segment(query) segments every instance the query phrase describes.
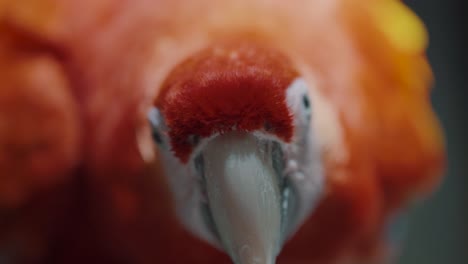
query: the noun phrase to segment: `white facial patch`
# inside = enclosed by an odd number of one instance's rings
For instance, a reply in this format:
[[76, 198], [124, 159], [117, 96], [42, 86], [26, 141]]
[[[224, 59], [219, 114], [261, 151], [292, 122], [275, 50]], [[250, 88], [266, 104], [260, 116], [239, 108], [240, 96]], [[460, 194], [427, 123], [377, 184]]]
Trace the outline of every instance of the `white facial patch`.
[[[260, 130], [249, 133], [260, 142], [266, 142], [266, 145], [258, 146], [259, 150], [269, 154], [264, 157], [273, 163], [269, 165], [275, 172], [270, 174], [278, 177], [278, 192], [269, 192], [268, 197], [276, 197], [278, 205], [264, 203], [259, 207], [281, 213], [280, 238], [274, 238], [281, 244], [291, 237], [312, 212], [322, 195], [324, 187], [324, 177], [322, 167], [322, 153], [317, 138], [317, 130], [315, 120], [321, 109], [317, 109], [315, 100], [311, 96], [311, 89], [303, 79], [298, 78], [287, 88], [286, 97], [288, 108], [293, 117], [294, 127], [294, 134], [290, 143], [286, 143], [270, 133]], [[154, 108], [147, 114], [153, 130], [153, 138], [158, 146], [159, 156], [169, 183], [175, 201], [176, 209], [179, 219], [186, 228], [200, 238], [219, 248], [223, 247], [220, 243], [220, 230], [224, 231], [224, 237], [230, 237], [223, 242], [226, 250], [241, 255], [239, 247], [244, 238], [235, 235], [239, 226], [229, 222], [231, 217], [225, 218], [222, 214], [236, 212], [235, 208], [222, 209], [227, 204], [246, 205], [251, 204], [243, 200], [248, 198], [252, 200], [252, 204], [258, 199], [255, 192], [249, 192], [235, 199], [225, 201], [219, 204], [215, 201], [211, 201], [211, 205], [206, 204], [212, 194], [208, 190], [218, 190], [212, 186], [219, 185], [222, 179], [208, 173], [208, 164], [212, 164], [210, 168], [219, 168], [211, 162], [216, 161], [221, 152], [228, 153], [238, 148], [234, 145], [231, 150], [216, 149], [224, 144], [219, 144], [226, 135], [215, 134], [207, 138], [202, 138], [194, 145], [192, 154], [188, 162], [184, 164], [175, 156], [170, 147], [167, 127], [158, 109]], [[254, 187], [258, 183], [249, 182], [256, 180], [246, 175], [231, 176], [250, 168], [249, 172], [255, 172], [253, 168], [259, 164], [256, 160], [248, 160], [251, 166], [236, 169], [231, 172], [224, 172], [225, 180], [242, 180], [234, 185], [224, 186], [225, 191], [234, 190], [238, 193], [250, 190], [243, 187]], [[263, 232], [257, 233], [259, 241], [252, 243], [250, 247], [259, 248], [265, 244], [271, 234], [267, 232]], [[249, 227], [262, 227], [254, 221], [261, 222], [263, 215], [250, 214]], [[273, 249], [271, 245], [263, 249], [271, 252], [262, 256], [270, 256]], [[276, 221], [271, 230], [279, 227]], [[272, 147], [279, 151], [270, 152]], [[214, 230], [216, 221], [218, 230]], [[209, 145], [210, 149], [209, 156], [207, 150]]]
[[202, 239], [217, 247], [221, 246], [211, 230], [205, 224], [206, 220], [201, 209], [201, 203], [207, 199], [201, 191], [200, 184], [201, 179], [198, 176], [194, 164], [193, 157], [199, 153], [201, 148], [206, 145], [211, 138], [206, 139], [202, 139], [194, 149], [193, 154], [189, 161], [185, 164], [180, 161], [174, 154], [170, 146], [168, 133], [168, 129], [158, 108], [153, 107], [150, 110], [147, 117], [152, 127], [153, 139], [157, 145], [158, 156], [173, 196], [176, 211], [179, 221], [191, 232]]
[[286, 166], [285, 177], [289, 178], [297, 193], [299, 209], [296, 221], [291, 225], [290, 236], [294, 233], [307, 218], [316, 206], [323, 192], [324, 186], [324, 176], [322, 166], [322, 154], [318, 142], [314, 120], [317, 118], [316, 110], [313, 99], [310, 95], [310, 86], [301, 78], [297, 78], [287, 89], [287, 104], [294, 117], [294, 134], [292, 142], [284, 146], [284, 153], [286, 161]]

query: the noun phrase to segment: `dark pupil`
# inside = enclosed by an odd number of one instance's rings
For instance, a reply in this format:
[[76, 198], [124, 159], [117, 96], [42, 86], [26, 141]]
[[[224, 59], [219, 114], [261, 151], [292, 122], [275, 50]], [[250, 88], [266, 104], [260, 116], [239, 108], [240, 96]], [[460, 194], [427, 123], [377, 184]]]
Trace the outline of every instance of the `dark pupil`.
[[303, 103], [305, 107], [305, 108], [309, 108], [310, 107], [310, 103], [308, 97], [307, 96], [303, 96]]
[[160, 134], [159, 133], [156, 129], [153, 129], [152, 132], [152, 137], [155, 142], [159, 144], [163, 143], [162, 142], [162, 139]]

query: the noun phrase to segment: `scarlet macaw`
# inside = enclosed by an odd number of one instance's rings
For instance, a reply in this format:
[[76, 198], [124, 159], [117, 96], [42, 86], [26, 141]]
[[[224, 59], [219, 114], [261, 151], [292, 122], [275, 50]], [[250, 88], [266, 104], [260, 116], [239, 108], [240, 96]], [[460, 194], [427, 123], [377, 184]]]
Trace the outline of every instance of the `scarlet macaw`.
[[0, 202], [3, 227], [0, 231], [0, 248], [12, 263], [276, 263], [380, 263], [389, 258], [386, 234], [388, 222], [404, 210], [414, 199], [427, 195], [437, 186], [444, 167], [444, 147], [440, 129], [429, 103], [431, 72], [424, 54], [427, 43], [426, 33], [419, 19], [398, 0], [236, 1], [159, 1], [153, 0], [91, 1], [22, 0], [0, 2], [2, 88], [0, 92], [0, 113], [4, 126], [0, 126]]

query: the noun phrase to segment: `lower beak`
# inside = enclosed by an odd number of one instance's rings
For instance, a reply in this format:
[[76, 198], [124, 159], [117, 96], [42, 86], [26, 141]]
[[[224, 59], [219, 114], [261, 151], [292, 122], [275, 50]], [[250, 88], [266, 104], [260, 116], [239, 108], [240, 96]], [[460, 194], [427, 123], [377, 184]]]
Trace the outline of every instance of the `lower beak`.
[[220, 239], [226, 251], [235, 264], [273, 264], [280, 250], [281, 230], [281, 215], [279, 178], [273, 167], [272, 155], [261, 141], [251, 134], [245, 133], [232, 133], [219, 136], [210, 141], [203, 152], [204, 160], [204, 174], [209, 207]]

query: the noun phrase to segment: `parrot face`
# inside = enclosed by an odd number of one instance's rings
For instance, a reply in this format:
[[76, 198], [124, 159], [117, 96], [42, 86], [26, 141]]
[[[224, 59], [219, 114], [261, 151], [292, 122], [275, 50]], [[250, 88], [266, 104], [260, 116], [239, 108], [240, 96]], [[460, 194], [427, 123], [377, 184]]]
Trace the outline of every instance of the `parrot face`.
[[[364, 0], [270, 0], [177, 1], [8, 0], [0, 2], [0, 61], [2, 84], [0, 94], [0, 252], [16, 263], [226, 263], [227, 256], [190, 236], [184, 227], [197, 237], [225, 251], [235, 263], [281, 263], [355, 264], [386, 263], [393, 257], [400, 231], [388, 236], [388, 222], [406, 210], [413, 200], [429, 195], [439, 184], [446, 163], [442, 131], [429, 102], [432, 72], [425, 56], [428, 38], [422, 22], [399, 0], [374, 1]], [[153, 144], [158, 151], [157, 160], [153, 159]]]
[[311, 124], [311, 105], [306, 84], [297, 73], [288, 60], [267, 44], [254, 41], [229, 41], [214, 44], [180, 64], [168, 77], [154, 106], [149, 112], [148, 117], [159, 152], [161, 161], [174, 195], [176, 210], [181, 221], [192, 233], [219, 248], [223, 248], [235, 263], [274, 263], [283, 243], [288, 239], [311, 212], [323, 189], [323, 175]]

